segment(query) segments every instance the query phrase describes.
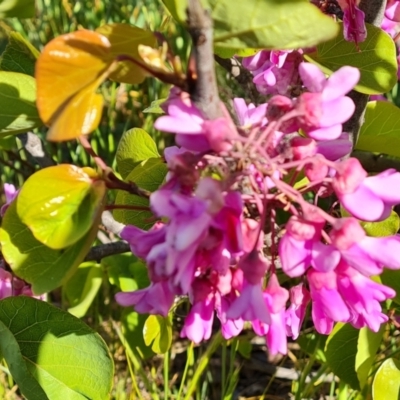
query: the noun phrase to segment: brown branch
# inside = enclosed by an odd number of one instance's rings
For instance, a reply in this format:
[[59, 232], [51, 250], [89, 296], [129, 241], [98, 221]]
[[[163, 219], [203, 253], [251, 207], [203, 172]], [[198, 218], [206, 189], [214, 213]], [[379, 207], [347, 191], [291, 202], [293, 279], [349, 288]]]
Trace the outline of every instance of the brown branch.
[[209, 12], [204, 10], [201, 4], [200, 0], [189, 0], [187, 12], [188, 16], [188, 30], [192, 38], [193, 43], [192, 56], [195, 66], [194, 76], [189, 77], [189, 93], [193, 102], [201, 111], [204, 118], [212, 120], [223, 116], [218, 90], [214, 64], [213, 43], [213, 31], [212, 20]]
[[130, 251], [130, 246], [127, 242], [121, 241], [117, 241], [119, 242], [114, 242], [100, 245], [92, 247], [91, 249], [85, 258], [85, 261], [99, 261], [104, 258], [112, 255], [124, 253]]
[[[353, 90], [348, 95], [354, 102], [356, 107], [353, 115], [344, 125], [343, 130], [349, 133], [354, 148], [357, 141], [361, 126], [364, 122], [364, 116], [369, 96], [365, 94], [360, 93]], [[362, 0], [359, 7], [365, 14], [365, 22], [380, 27], [386, 6], [386, 0]]]
[[21, 141], [21, 142], [29, 156], [35, 160], [38, 165], [42, 168], [52, 166], [56, 164], [50, 156], [46, 152], [42, 142], [38, 135], [37, 135], [32, 132], [23, 133], [18, 135], [18, 137]]

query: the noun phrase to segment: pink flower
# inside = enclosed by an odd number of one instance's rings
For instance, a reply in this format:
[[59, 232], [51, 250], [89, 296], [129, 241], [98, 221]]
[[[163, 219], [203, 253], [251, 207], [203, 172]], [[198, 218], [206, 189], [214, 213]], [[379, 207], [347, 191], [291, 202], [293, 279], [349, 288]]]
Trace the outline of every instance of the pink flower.
[[214, 289], [208, 281], [204, 279], [196, 279], [193, 283], [192, 287], [193, 295], [193, 305], [188, 315], [185, 319], [184, 326], [180, 334], [181, 337], [186, 337], [197, 344], [204, 340], [208, 339], [211, 337], [214, 314], [215, 300]]
[[151, 314], [159, 314], [166, 317], [173, 303], [175, 295], [170, 289], [167, 281], [163, 281], [152, 284], [147, 288], [129, 292], [118, 292], [115, 297], [118, 303], [123, 306], [134, 306], [135, 310], [140, 313]]
[[18, 191], [15, 187], [15, 186], [11, 184], [5, 183], [3, 187], [6, 200], [6, 203], [2, 206], [0, 208], [0, 216], [3, 217], [7, 209], [10, 204], [16, 197], [18, 193]]
[[355, 107], [353, 101], [344, 95], [356, 86], [360, 76], [358, 69], [351, 67], [343, 67], [333, 73], [329, 79], [326, 79], [322, 71], [315, 65], [308, 63], [301, 63], [299, 67], [299, 72], [304, 84], [310, 92], [303, 93], [298, 99], [297, 108], [302, 116], [297, 119], [300, 126], [305, 132], [310, 137], [317, 140], [333, 140], [339, 138], [342, 132], [342, 123], [348, 120], [354, 112]]
[[393, 21], [400, 22], [400, 4], [399, 0], [388, 0], [385, 12], [385, 17]]
[[233, 105], [238, 119], [239, 125], [242, 129], [248, 129], [255, 125], [264, 126], [267, 122], [266, 116], [267, 104], [262, 104], [256, 107], [255, 105], [251, 103], [248, 106], [243, 98], [233, 98]]
[[365, 221], [378, 221], [386, 219], [390, 215], [392, 207], [400, 202], [400, 173], [393, 169], [389, 169], [381, 173], [374, 176], [368, 177], [358, 160], [354, 158], [350, 158], [337, 164], [337, 172], [333, 180], [333, 187], [343, 207], [355, 217]]
[[357, 7], [361, 0], [337, 0], [342, 9], [344, 13], [343, 19], [344, 31], [344, 36], [347, 41], [353, 41], [357, 44], [364, 41], [366, 39], [367, 33], [365, 25], [365, 13]]
[[381, 302], [394, 297], [396, 293], [393, 289], [375, 282], [360, 273], [344, 263], [341, 263], [336, 270], [337, 276], [338, 289], [344, 299], [349, 307], [352, 314], [350, 322], [355, 328], [359, 329], [363, 327], [368, 326], [372, 331], [377, 332], [381, 324], [388, 321], [388, 317], [382, 313]]
[[311, 298], [309, 293], [302, 283], [301, 284], [294, 286], [290, 288], [290, 301], [291, 303], [285, 314], [286, 328], [287, 335], [293, 338], [294, 340], [298, 338], [300, 331], [301, 326], [304, 320], [305, 315], [307, 306]]
[[158, 118], [154, 124], [155, 128], [166, 132], [175, 133], [177, 144], [189, 150], [196, 151], [207, 151], [211, 149], [218, 152], [228, 150], [231, 146], [229, 142], [234, 138], [237, 133], [228, 118], [223, 117], [213, 120], [205, 120], [198, 109], [188, 100], [184, 101], [180, 98], [176, 98], [169, 101], [167, 107], [168, 114]]

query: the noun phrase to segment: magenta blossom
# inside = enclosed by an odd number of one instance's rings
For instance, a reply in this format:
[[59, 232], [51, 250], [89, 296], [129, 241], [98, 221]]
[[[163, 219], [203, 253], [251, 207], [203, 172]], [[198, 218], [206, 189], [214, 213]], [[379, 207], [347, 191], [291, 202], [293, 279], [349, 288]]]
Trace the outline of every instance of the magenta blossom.
[[306, 311], [307, 306], [311, 298], [309, 293], [302, 283], [301, 284], [294, 286], [290, 289], [290, 301], [291, 303], [285, 314], [286, 328], [287, 336], [297, 339], [299, 335], [301, 326], [305, 317]]
[[198, 109], [188, 99], [184, 101], [179, 97], [169, 101], [167, 107], [167, 114], [158, 118], [154, 124], [155, 128], [166, 132], [175, 133], [177, 144], [189, 150], [196, 151], [207, 151], [211, 149], [215, 151], [223, 151], [227, 150], [231, 147], [230, 142], [237, 134], [233, 125], [228, 117], [223, 117], [213, 120], [205, 120]]
[[355, 217], [365, 221], [380, 221], [386, 219], [390, 214], [393, 206], [400, 203], [400, 173], [393, 169], [389, 169], [377, 175], [368, 177], [366, 172], [362, 167], [359, 161], [354, 158], [350, 158], [337, 164], [337, 172], [333, 180], [333, 187], [343, 207]]
[[361, 0], [337, 0], [342, 9], [344, 14], [343, 17], [344, 32], [344, 36], [347, 41], [352, 41], [357, 44], [364, 41], [366, 39], [367, 33], [365, 23], [365, 14], [358, 6]]
[[385, 17], [392, 21], [399, 22], [400, 22], [400, 1], [398, 0], [388, 0], [385, 12]]
[[4, 216], [5, 212], [9, 205], [16, 197], [18, 193], [18, 191], [15, 187], [15, 186], [11, 184], [5, 183], [4, 186], [4, 192], [6, 200], [6, 202], [0, 209], [0, 217]]
[[297, 108], [302, 115], [298, 120], [299, 125], [308, 136], [317, 140], [331, 140], [338, 139], [342, 132], [342, 123], [348, 120], [354, 112], [355, 107], [353, 102], [349, 97], [345, 96], [355, 86], [359, 79], [360, 75], [358, 69], [351, 67], [343, 67], [333, 73], [328, 80], [322, 71], [315, 65], [308, 63], [301, 63], [299, 67], [299, 72], [305, 86], [310, 91], [302, 94], [298, 99]]
[[266, 125], [267, 121], [266, 116], [267, 104], [262, 104], [256, 107], [251, 102], [248, 106], [243, 98], [233, 98], [233, 105], [238, 119], [239, 125], [242, 129], [250, 129], [253, 125], [257, 125], [261, 127]]

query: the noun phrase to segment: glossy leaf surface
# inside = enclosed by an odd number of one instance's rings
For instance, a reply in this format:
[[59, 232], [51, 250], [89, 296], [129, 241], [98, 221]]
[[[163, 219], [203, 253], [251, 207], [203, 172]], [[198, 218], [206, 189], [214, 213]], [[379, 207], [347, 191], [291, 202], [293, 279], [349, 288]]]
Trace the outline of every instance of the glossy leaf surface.
[[397, 66], [396, 51], [394, 43], [391, 37], [381, 29], [371, 25], [367, 24], [367, 37], [365, 41], [358, 44], [360, 50], [358, 51], [354, 43], [345, 40], [343, 34], [342, 24], [339, 24], [341, 28], [338, 36], [334, 39], [318, 45], [315, 52], [305, 55], [306, 59], [317, 64], [329, 75], [343, 66], [352, 66], [358, 68], [361, 75], [360, 80], [355, 89], [360, 92], [368, 94], [376, 94], [389, 92], [397, 81]]
[[44, 245], [35, 239], [28, 227], [22, 223], [16, 211], [16, 205], [14, 201], [7, 210], [3, 219], [0, 229], [0, 242], [3, 256], [15, 274], [32, 285], [32, 289], [35, 294], [40, 294], [48, 292], [60, 286], [64, 283], [72, 276], [87, 254], [97, 233], [97, 222], [87, 234], [73, 245], [65, 249], [58, 250], [54, 250]]
[[82, 169], [66, 163], [61, 165], [45, 168], [32, 175], [25, 183], [21, 189], [17, 198], [17, 212], [23, 223], [28, 226], [37, 240], [53, 249], [63, 249], [75, 243], [87, 233], [93, 225], [94, 221], [101, 210], [103, 198], [106, 190], [104, 181], [89, 176], [87, 172], [96, 173], [90, 169]]
[[31, 76], [16, 72], [0, 71], [0, 138], [13, 134], [21, 133], [42, 125], [35, 103], [36, 99], [36, 88], [35, 79]]
[[[99, 27], [96, 31], [108, 38], [111, 45], [110, 53], [117, 59], [122, 56], [127, 56], [142, 61], [138, 51], [138, 46], [141, 45], [152, 47], [156, 46], [156, 40], [153, 32], [146, 30], [127, 24], [120, 23], [118, 24], [110, 24]], [[131, 61], [121, 61], [113, 72], [109, 76], [109, 78], [118, 82], [122, 82], [134, 84], [141, 83], [147, 75], [143, 69]]]
[[[25, 385], [26, 368], [38, 382], [49, 399], [60, 399], [83, 400], [87, 399], [98, 400], [109, 399], [114, 369], [112, 360], [106, 345], [100, 336], [77, 318], [45, 302], [23, 296], [6, 298], [0, 301], [0, 335], [6, 342], [2, 340], [1, 346], [6, 348], [9, 342], [13, 347], [18, 344], [17, 355], [20, 351], [23, 360], [22, 364], [13, 364], [14, 368], [21, 372], [21, 384]], [[38, 396], [28, 395], [28, 399], [47, 399], [37, 390]], [[11, 341], [10, 334], [15, 340]]]
[[37, 94], [37, 102], [40, 115], [44, 122], [52, 127], [47, 135], [49, 140], [58, 141], [74, 139], [83, 134], [88, 134], [96, 128], [99, 122], [102, 110], [103, 100], [101, 95], [95, 93], [98, 86], [102, 83], [109, 73], [113, 58], [110, 52], [110, 44], [107, 38], [96, 32], [83, 30], [59, 36], [46, 45], [37, 62], [36, 69], [36, 75], [38, 89]]
[[372, 390], [373, 400], [379, 400], [398, 399], [400, 391], [400, 363], [398, 359], [390, 358], [385, 360], [379, 368], [375, 375], [373, 383]]
[[391, 103], [384, 101], [373, 101], [368, 103], [365, 115], [365, 121], [361, 128], [359, 137], [356, 145], [356, 149], [361, 150], [380, 153], [384, 153], [393, 156], [400, 157], [400, 108]]

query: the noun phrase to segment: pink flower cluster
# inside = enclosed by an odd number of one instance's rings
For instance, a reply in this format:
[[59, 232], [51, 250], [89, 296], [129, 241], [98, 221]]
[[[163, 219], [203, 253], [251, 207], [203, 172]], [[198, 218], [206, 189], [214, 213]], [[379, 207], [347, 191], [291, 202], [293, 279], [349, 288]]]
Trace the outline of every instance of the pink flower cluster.
[[[355, 158], [347, 158], [352, 146], [341, 125], [354, 113], [354, 103], [346, 95], [358, 82], [359, 70], [345, 66], [327, 78], [315, 65], [300, 63], [296, 68], [296, 83], [301, 91], [295, 96], [285, 96], [279, 91], [266, 103], [255, 106], [237, 98], [233, 101], [237, 123], [236, 128], [228, 117], [208, 122], [184, 94], [175, 93], [166, 106], [167, 114], [156, 121], [156, 128], [175, 134], [181, 147], [166, 148], [165, 157], [169, 170], [167, 182], [150, 196], [150, 206], [158, 221], [148, 232], [130, 225], [124, 228], [120, 236], [129, 242], [133, 253], [146, 261], [151, 285], [145, 289], [116, 294], [117, 301], [124, 306], [133, 306], [137, 312], [167, 315], [174, 306], [177, 296], [186, 296], [192, 304], [180, 335], [198, 343], [211, 337], [215, 315], [220, 323], [223, 336], [228, 339], [239, 334], [246, 324], [257, 334], [264, 336], [271, 354], [287, 353], [287, 337], [297, 339], [309, 304], [316, 331], [328, 335], [335, 322], [347, 322], [357, 328], [368, 327], [375, 332], [388, 318], [381, 309], [381, 302], [396, 295], [392, 289], [374, 281], [370, 277], [380, 274], [384, 268], [400, 269], [400, 237], [396, 235], [377, 238], [367, 236], [360, 221], [381, 221], [388, 217], [393, 205], [400, 203], [400, 174], [392, 169], [370, 177]], [[278, 85], [277, 69], [282, 68], [290, 52], [273, 53], [264, 51], [245, 62], [264, 89]], [[336, 205], [327, 211], [322, 205], [322, 198], [336, 198]], [[286, 215], [286, 224], [277, 219], [277, 212]], [[349, 216], [341, 217], [339, 204], [346, 210]]]

